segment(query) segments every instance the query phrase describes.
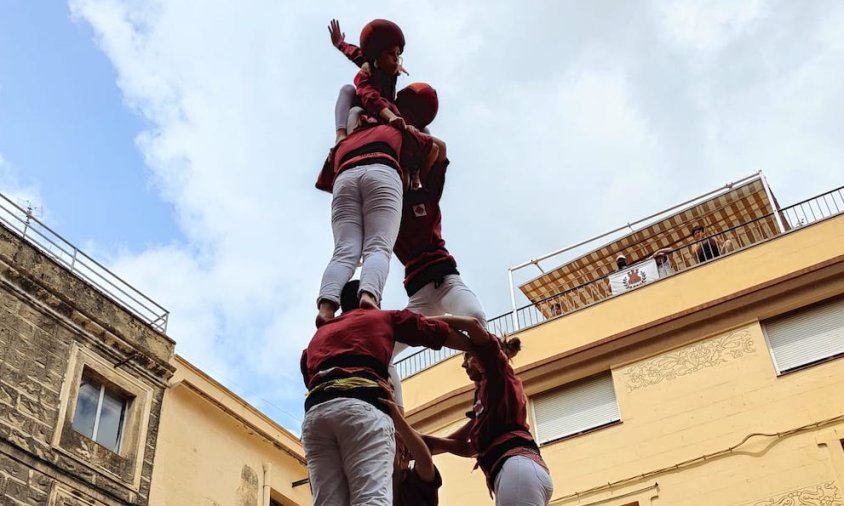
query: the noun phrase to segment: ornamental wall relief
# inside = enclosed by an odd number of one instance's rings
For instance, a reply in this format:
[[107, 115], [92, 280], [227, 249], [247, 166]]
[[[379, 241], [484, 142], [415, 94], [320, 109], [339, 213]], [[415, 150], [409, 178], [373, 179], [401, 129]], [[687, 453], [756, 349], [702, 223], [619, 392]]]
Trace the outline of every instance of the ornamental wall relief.
[[682, 376], [686, 376], [707, 368], [714, 367], [741, 358], [747, 354], [754, 353], [756, 349], [750, 330], [746, 328], [686, 346], [629, 366], [621, 370], [629, 392], [666, 381], [670, 381]]
[[834, 482], [826, 482], [779, 494], [773, 497], [741, 504], [740, 506], [844, 506], [840, 492]]

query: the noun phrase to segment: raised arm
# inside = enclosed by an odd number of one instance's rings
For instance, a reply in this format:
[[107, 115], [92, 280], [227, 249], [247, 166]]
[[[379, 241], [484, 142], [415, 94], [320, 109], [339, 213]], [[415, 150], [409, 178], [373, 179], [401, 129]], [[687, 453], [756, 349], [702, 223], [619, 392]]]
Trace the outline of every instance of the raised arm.
[[464, 316], [448, 315], [443, 315], [430, 318], [445, 322], [453, 329], [468, 333], [472, 347], [485, 345], [491, 339], [490, 335], [483, 326], [476, 318]]
[[366, 61], [366, 60], [360, 48], [352, 44], [345, 43], [345, 33], [342, 32], [339, 25], [339, 21], [332, 19], [328, 27], [329, 32], [332, 44], [346, 56], [351, 61], [361, 68]]
[[430, 450], [431, 454], [435, 455], [443, 453], [449, 453], [464, 457], [472, 457], [476, 454], [468, 441], [469, 433], [474, 422], [470, 420], [456, 431], [445, 438], [427, 435], [422, 436], [423, 440]]
[[390, 399], [379, 399], [379, 401], [388, 407], [390, 415], [393, 420], [396, 431], [400, 434], [404, 442], [411, 454], [415, 463], [414, 469], [420, 478], [427, 482], [433, 482], [435, 478], [435, 467], [433, 461], [431, 452], [420, 434], [410, 426], [395, 403], [392, 394]]

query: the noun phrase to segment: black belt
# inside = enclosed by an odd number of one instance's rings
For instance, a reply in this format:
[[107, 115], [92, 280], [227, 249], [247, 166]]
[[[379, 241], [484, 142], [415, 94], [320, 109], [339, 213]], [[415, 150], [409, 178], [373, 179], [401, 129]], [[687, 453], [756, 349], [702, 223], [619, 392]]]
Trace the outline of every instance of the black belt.
[[[366, 368], [372, 371], [380, 377], [380, 379], [389, 380], [388, 366], [374, 357], [367, 355], [357, 355], [343, 354], [326, 359], [317, 366], [317, 371], [324, 371], [335, 367], [344, 368], [359, 367]], [[338, 377], [335, 375], [330, 375], [331, 380]]]
[[408, 296], [412, 296], [420, 290], [426, 285], [431, 282], [437, 284], [436, 289], [441, 284], [445, 276], [452, 275], [460, 275], [453, 261], [449, 259], [428, 267], [413, 277], [411, 281], [404, 286]]
[[306, 398], [304, 407], [306, 412], [315, 406], [334, 399], [341, 398], [351, 398], [360, 400], [368, 403], [388, 415], [390, 414], [386, 405], [378, 401], [378, 399], [385, 399], [386, 395], [382, 389], [378, 387], [358, 387], [345, 390], [324, 390], [313, 393]]

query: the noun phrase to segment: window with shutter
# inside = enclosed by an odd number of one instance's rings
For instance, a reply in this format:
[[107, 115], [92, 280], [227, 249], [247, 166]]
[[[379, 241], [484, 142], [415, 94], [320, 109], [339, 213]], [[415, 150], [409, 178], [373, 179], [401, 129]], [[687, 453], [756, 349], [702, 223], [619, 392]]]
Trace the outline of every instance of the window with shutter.
[[538, 443], [543, 444], [619, 422], [620, 418], [611, 373], [606, 373], [591, 377], [533, 397], [532, 402], [533, 415]]
[[770, 348], [776, 370], [781, 374], [836, 357], [844, 355], [844, 297], [804, 308], [763, 322], [763, 329]]

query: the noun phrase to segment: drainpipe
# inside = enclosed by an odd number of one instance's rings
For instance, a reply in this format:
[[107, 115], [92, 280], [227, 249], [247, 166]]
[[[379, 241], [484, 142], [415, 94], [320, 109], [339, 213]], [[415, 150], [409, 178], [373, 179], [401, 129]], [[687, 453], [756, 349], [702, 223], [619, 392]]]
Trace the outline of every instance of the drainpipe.
[[263, 472], [263, 487], [262, 506], [269, 506], [271, 497], [270, 493], [271, 489], [270, 484], [271, 469], [271, 465], [269, 462], [265, 462], [262, 464]]

